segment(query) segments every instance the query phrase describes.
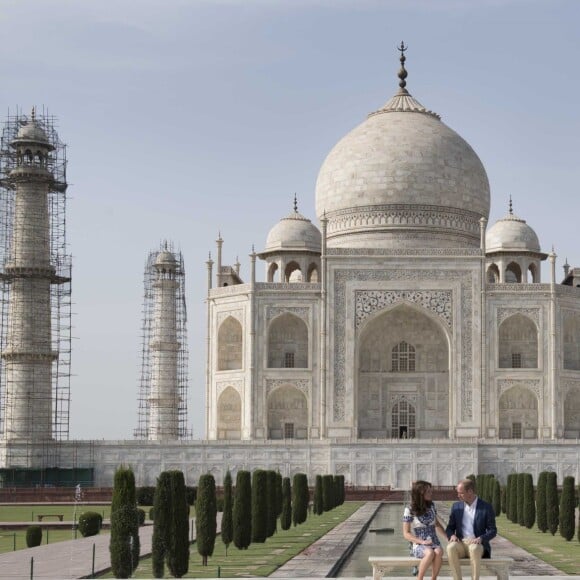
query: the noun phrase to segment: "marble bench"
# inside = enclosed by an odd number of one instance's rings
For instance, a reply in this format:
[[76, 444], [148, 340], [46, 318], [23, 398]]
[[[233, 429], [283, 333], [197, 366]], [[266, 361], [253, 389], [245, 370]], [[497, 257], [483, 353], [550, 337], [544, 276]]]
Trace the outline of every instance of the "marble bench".
[[[370, 556], [369, 561], [373, 570], [373, 580], [381, 580], [386, 572], [394, 568], [406, 567], [411, 568], [418, 566], [420, 560], [416, 558], [407, 556], [397, 557], [388, 556], [382, 557], [376, 557]], [[513, 562], [513, 558], [491, 558], [491, 559], [481, 559], [481, 567], [495, 574], [498, 580], [509, 580], [509, 571]], [[470, 564], [469, 559], [461, 559], [462, 570], [465, 569], [470, 574]], [[448, 560], [444, 556], [443, 565], [448, 567]]]

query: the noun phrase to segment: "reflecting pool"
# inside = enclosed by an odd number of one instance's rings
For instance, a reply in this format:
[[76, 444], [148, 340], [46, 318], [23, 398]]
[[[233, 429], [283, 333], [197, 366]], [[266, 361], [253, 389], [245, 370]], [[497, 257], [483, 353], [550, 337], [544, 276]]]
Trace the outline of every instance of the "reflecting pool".
[[[361, 578], [372, 576], [372, 568], [368, 561], [369, 556], [409, 556], [409, 542], [402, 537], [402, 517], [404, 508], [403, 504], [383, 504], [371, 522], [369, 527], [337, 575], [337, 577], [356, 577]], [[398, 568], [388, 574], [395, 576], [411, 576], [411, 569]], [[389, 533], [379, 531], [373, 532], [369, 530], [378, 530], [382, 528], [392, 528], [395, 532]]]

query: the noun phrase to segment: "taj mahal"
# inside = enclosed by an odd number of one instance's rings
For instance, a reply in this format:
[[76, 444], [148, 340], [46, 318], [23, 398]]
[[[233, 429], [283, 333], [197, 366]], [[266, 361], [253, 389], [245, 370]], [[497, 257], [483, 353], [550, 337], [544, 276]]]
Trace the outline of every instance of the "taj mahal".
[[[179, 254], [166, 245], [150, 259], [150, 332], [139, 427], [134, 440], [77, 441], [60, 436], [68, 419], [67, 386], [57, 382], [58, 366], [68, 362], [61, 324], [51, 324], [51, 304], [67, 304], [70, 273], [64, 254], [56, 260], [48, 209], [66, 189], [49, 124], [33, 115], [19, 120], [5, 139], [2, 183], [11, 200], [1, 275], [4, 291], [2, 355], [2, 432], [0, 466], [5, 469], [90, 469], [93, 485], [109, 486], [118, 464], [132, 465], [139, 485], [152, 485], [162, 469], [181, 469], [190, 484], [209, 471], [221, 482], [226, 472], [260, 467], [279, 470], [283, 475], [338, 473], [351, 485], [405, 488], [416, 478], [448, 486], [471, 473], [495, 473], [503, 482], [509, 473], [551, 471], [580, 478], [580, 269], [565, 265], [563, 278], [556, 275], [554, 251], [547, 252], [524, 217], [526, 208], [506, 203], [506, 217], [489, 225], [490, 189], [485, 168], [470, 144], [410, 94], [407, 85], [405, 46], [401, 43], [398, 91], [332, 147], [320, 169], [315, 189], [316, 221], [301, 215], [296, 198], [289, 212], [264, 235], [265, 244], [250, 255], [249, 276], [242, 280], [240, 265], [222, 263], [224, 240], [219, 235], [215, 254], [207, 262], [207, 279], [192, 282], [207, 285], [207, 319], [194, 322], [206, 326], [205, 440], [193, 440], [184, 426], [185, 382], [181, 306], [183, 265]], [[257, 266], [264, 269], [264, 282], [257, 280]]]

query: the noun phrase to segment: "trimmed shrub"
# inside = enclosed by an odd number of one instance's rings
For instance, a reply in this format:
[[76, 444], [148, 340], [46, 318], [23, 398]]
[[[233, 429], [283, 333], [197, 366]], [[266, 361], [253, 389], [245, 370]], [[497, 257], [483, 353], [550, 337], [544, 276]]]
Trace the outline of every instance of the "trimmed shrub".
[[282, 510], [280, 518], [280, 522], [282, 530], [287, 530], [291, 527], [292, 519], [291, 492], [291, 486], [289, 478], [285, 477], [282, 481]]
[[501, 516], [501, 491], [500, 484], [498, 480], [494, 478], [493, 482], [492, 505], [496, 516]]
[[324, 475], [322, 478], [322, 487], [323, 509], [326, 512], [331, 510], [334, 506], [334, 494], [333, 475]]
[[152, 506], [154, 501], [155, 486], [144, 486], [142, 487], [138, 487], [136, 491], [136, 496], [137, 504], [144, 506]]
[[137, 508], [138, 524], [139, 526], [143, 526], [145, 522], [146, 517], [146, 513], [144, 509], [141, 508]]
[[[292, 519], [294, 526], [305, 522], [307, 518], [309, 498], [308, 482], [306, 474], [302, 473], [298, 473], [294, 475], [292, 489], [293, 493], [292, 502]], [[323, 479], [323, 487], [324, 485], [324, 477]]]
[[513, 475], [514, 474], [509, 474], [507, 477], [505, 492], [505, 513], [507, 518], [510, 519], [510, 492], [512, 483]]
[[114, 485], [111, 506], [111, 526], [109, 547], [112, 571], [116, 578], [130, 578], [139, 564], [140, 547], [138, 518], [136, 504], [136, 493], [134, 472], [129, 468], [121, 467], [116, 470], [114, 478]]
[[475, 490], [478, 496], [482, 497], [484, 500], [483, 496], [484, 489], [484, 483], [485, 475], [483, 474], [477, 474], [476, 478], [475, 479]]
[[536, 512], [535, 499], [532, 474], [528, 473], [524, 473], [524, 491], [523, 520], [523, 525], [530, 530], [534, 525], [536, 518]]
[[500, 485], [500, 497], [501, 513], [506, 514], [507, 512], [507, 504], [506, 506], [507, 499], [506, 486], [504, 486]]
[[81, 514], [78, 519], [78, 529], [83, 537], [95, 536], [100, 532], [102, 525], [102, 514], [94, 511], [88, 511]]
[[217, 514], [215, 481], [213, 475], [209, 474], [205, 474], [200, 477], [198, 484], [196, 507], [196, 541], [198, 553], [202, 556], [202, 565], [207, 567], [207, 561], [208, 557], [213, 555], [215, 545], [216, 533], [216, 516]]
[[154, 525], [152, 539], [152, 570], [154, 578], [163, 578], [165, 571], [165, 560], [168, 547], [167, 540], [170, 515], [170, 477], [169, 472], [165, 471], [160, 474], [157, 480], [157, 484], [154, 496], [154, 506], [150, 511], [150, 516], [154, 521]]
[[524, 491], [525, 473], [517, 473], [517, 490], [516, 503], [517, 507], [516, 518], [516, 523], [517, 523], [523, 526], [524, 524]]
[[536, 512], [537, 526], [540, 531], [544, 533], [548, 530], [546, 506], [546, 490], [547, 472], [544, 471], [539, 474], [536, 493]]
[[247, 549], [251, 542], [251, 512], [251, 476], [250, 472], [242, 470], [237, 473], [233, 511], [233, 541], [235, 546], [239, 549]]
[[562, 537], [569, 541], [575, 536], [575, 506], [576, 502], [575, 493], [575, 481], [573, 476], [566, 476], [563, 481], [560, 508], [560, 533]]
[[154, 521], [154, 517], [155, 513], [154, 507], [151, 507], [149, 510], [149, 519], [152, 521]]
[[229, 470], [228, 470], [224, 479], [224, 504], [223, 515], [221, 525], [221, 538], [226, 550], [226, 557], [229, 545], [232, 541], [233, 537], [233, 508], [232, 485], [232, 478]]
[[[166, 561], [168, 567], [172, 575], [177, 578], [181, 578], [188, 572], [189, 564], [189, 522], [188, 517], [189, 507], [187, 503], [185, 481], [183, 472], [179, 470], [169, 470], [170, 496], [170, 513], [167, 542]], [[215, 537], [215, 514], [214, 516], [214, 539]]]
[[319, 515], [323, 514], [323, 497], [322, 482], [323, 480], [322, 475], [316, 475], [315, 482], [315, 486], [313, 502], [313, 510], [314, 514]]
[[266, 471], [267, 503], [267, 537], [271, 537], [277, 530], [277, 517], [276, 494], [276, 472], [272, 470]]
[[41, 526], [37, 525], [31, 525], [26, 528], [26, 544], [28, 548], [36, 547], [40, 545], [42, 541], [42, 535], [43, 535]]
[[261, 543], [265, 542], [267, 537], [268, 523], [268, 508], [267, 485], [267, 475], [266, 471], [257, 468], [252, 475], [252, 542]]
[[508, 517], [512, 523], [517, 523], [517, 486], [518, 474], [516, 473], [511, 474], [510, 489], [508, 490], [509, 494], [509, 506]]
[[282, 492], [282, 483], [283, 479], [281, 474], [278, 470], [276, 473], [276, 511], [277, 517], [281, 516], [282, 510], [283, 495]]
[[554, 536], [559, 526], [559, 508], [557, 484], [557, 474], [554, 472], [547, 472], [546, 481], [546, 509], [548, 530]]

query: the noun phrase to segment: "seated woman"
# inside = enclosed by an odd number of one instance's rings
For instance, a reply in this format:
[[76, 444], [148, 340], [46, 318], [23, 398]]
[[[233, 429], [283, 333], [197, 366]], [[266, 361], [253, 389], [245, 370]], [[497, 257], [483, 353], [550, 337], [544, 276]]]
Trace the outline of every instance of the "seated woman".
[[438, 520], [435, 505], [432, 501], [432, 485], [428, 482], [419, 480], [413, 483], [411, 493], [411, 505], [405, 507], [403, 518], [403, 537], [412, 543], [412, 554], [421, 560], [418, 569], [418, 580], [423, 580], [428, 568], [432, 566], [431, 579], [436, 580], [442, 565], [443, 551], [437, 535], [438, 530], [443, 536], [446, 532]]

